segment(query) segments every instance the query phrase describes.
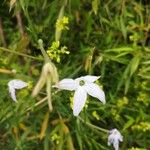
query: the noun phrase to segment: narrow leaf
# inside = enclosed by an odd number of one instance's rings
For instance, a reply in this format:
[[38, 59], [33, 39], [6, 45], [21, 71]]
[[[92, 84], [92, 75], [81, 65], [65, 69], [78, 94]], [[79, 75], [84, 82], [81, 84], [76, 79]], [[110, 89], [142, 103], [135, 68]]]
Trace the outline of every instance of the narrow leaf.
[[130, 72], [130, 76], [134, 75], [133, 74], [137, 69], [139, 65], [140, 60], [141, 58], [139, 54], [135, 55], [131, 62]]
[[44, 120], [42, 124], [41, 131], [39, 137], [41, 141], [44, 137], [45, 135], [45, 134], [48, 124], [49, 116], [49, 112], [47, 112], [44, 118]]

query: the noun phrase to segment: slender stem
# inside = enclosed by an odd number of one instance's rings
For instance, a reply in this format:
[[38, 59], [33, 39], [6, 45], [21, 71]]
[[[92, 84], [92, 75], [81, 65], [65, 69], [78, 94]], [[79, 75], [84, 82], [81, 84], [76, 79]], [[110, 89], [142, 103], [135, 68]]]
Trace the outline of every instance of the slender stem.
[[101, 131], [107, 133], [109, 132], [109, 130], [99, 127], [96, 126], [88, 122], [85, 122], [82, 118], [78, 116], [78, 119], [82, 121], [84, 123], [90, 127]]
[[22, 21], [22, 19], [20, 11], [19, 10], [16, 14], [17, 21], [20, 32], [23, 37], [24, 34], [24, 29]]
[[17, 55], [19, 55], [25, 57], [26, 57], [37, 60], [42, 60], [40, 59], [35, 57], [22, 53], [14, 51], [11, 50], [3, 47], [0, 47], [0, 51], [1, 50], [8, 52], [13, 53]]
[[2, 20], [0, 16], [0, 37], [2, 41], [4, 47], [6, 47], [7, 46], [5, 38], [5, 36], [3, 28], [2, 21]]
[[[35, 103], [34, 107], [36, 107], [40, 105], [45, 102], [48, 98], [48, 96], [45, 97], [36, 103]], [[55, 95], [59, 92], [57, 91], [53, 93], [51, 94], [54, 95]], [[32, 109], [30, 106], [27, 110], [28, 111]], [[45, 94], [46, 96], [46, 93]]]
[[47, 84], [46, 82], [47, 86], [47, 90], [46, 88], [47, 92], [47, 99], [48, 97], [47, 101], [48, 99], [48, 104], [50, 112], [52, 111], [53, 107], [52, 108], [51, 95], [51, 77], [49, 75], [47, 78]]
[[[34, 107], [38, 106], [47, 100], [48, 97], [47, 96], [45, 97], [41, 100], [36, 103], [35, 103]], [[30, 106], [26, 111], [28, 111], [32, 109]]]
[[43, 44], [43, 42], [40, 38], [38, 41], [39, 47], [43, 55], [45, 62], [46, 63], [50, 61], [50, 60], [47, 54], [44, 49]]

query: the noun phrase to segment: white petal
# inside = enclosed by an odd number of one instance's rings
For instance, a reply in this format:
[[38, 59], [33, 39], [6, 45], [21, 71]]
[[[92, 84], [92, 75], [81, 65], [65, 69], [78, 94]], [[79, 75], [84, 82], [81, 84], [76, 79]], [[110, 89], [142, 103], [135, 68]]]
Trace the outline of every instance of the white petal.
[[119, 142], [117, 141], [118, 142], [114, 142], [113, 145], [115, 149], [115, 150], [119, 150]]
[[95, 81], [99, 79], [100, 77], [101, 76], [96, 76], [86, 75], [88, 76], [83, 76], [81, 77], [76, 79], [77, 81], [81, 81], [82, 80], [86, 82], [90, 82], [90, 83]]
[[12, 87], [16, 89], [21, 89], [27, 86], [27, 83], [23, 81], [16, 79], [9, 81], [8, 84], [9, 87]]
[[109, 135], [108, 140], [108, 144], [109, 146], [113, 143], [111, 138], [110, 137]]
[[72, 79], [64, 79], [62, 80], [52, 87], [55, 87], [59, 89], [63, 89], [73, 91], [71, 90], [76, 90], [79, 85], [80, 84], [76, 81]]
[[9, 91], [10, 95], [12, 99], [16, 102], [17, 102], [16, 96], [15, 93], [15, 89], [11, 87], [10, 86]]
[[99, 86], [93, 83], [88, 83], [90, 84], [86, 84], [82, 87], [84, 88], [85, 88], [85, 89], [89, 95], [94, 96], [92, 97], [98, 98], [103, 104], [107, 103], [105, 101], [105, 95], [103, 90], [102, 89], [101, 90]]
[[115, 150], [119, 150], [119, 141], [123, 142], [121, 141], [123, 141], [123, 137], [120, 132], [116, 129], [111, 129], [113, 130], [110, 130], [108, 138], [108, 145], [109, 145], [113, 144], [113, 146]]
[[27, 83], [23, 81], [17, 79], [13, 79], [15, 80], [12, 80], [8, 82], [9, 92], [12, 99], [16, 102], [17, 102], [16, 96], [15, 93], [15, 89], [21, 89], [27, 86]]
[[120, 133], [120, 136], [119, 141], [122, 142], [123, 141], [123, 137]]
[[73, 111], [74, 116], [78, 116], [78, 115], [81, 111], [85, 104], [87, 98], [87, 94], [85, 90], [84, 91], [84, 87], [83, 89], [80, 85], [77, 90], [75, 92], [74, 96]]

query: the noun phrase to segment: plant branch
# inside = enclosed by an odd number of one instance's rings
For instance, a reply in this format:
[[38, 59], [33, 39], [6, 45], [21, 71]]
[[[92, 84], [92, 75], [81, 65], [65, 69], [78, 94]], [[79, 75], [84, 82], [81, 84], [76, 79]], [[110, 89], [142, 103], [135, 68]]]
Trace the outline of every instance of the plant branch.
[[0, 16], [0, 36], [3, 46], [6, 47], [7, 46], [4, 33], [3, 29], [2, 20]]
[[26, 57], [37, 60], [43, 60], [40, 58], [34, 57], [26, 54], [14, 51], [3, 47], [0, 47], [0, 51], [1, 50], [8, 52], [13, 53], [17, 55], [19, 55], [25, 57]]
[[19, 30], [21, 34], [22, 37], [24, 34], [24, 29], [22, 21], [22, 19], [20, 11], [17, 11], [16, 16], [19, 29]]
[[107, 133], [109, 132], [109, 130], [99, 127], [96, 126], [88, 122], [85, 122], [82, 118], [78, 116], [79, 121], [80, 120], [88, 126], [90, 127], [101, 131]]

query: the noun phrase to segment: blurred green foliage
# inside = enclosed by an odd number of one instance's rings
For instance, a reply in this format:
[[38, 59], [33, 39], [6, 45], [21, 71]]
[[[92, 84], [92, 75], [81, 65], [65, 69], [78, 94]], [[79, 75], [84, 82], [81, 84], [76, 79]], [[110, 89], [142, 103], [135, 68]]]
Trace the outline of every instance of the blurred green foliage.
[[[150, 65], [150, 0], [103, 0], [54, 0], [50, 1], [46, 0], [9, 0], [5, 0], [0, 3], [0, 101], [0, 147], [2, 150], [13, 149], [17, 150], [40, 149], [46, 150], [50, 149], [57, 150], [70, 150], [77, 149], [102, 150], [113, 149], [107, 146], [107, 134], [99, 131], [97, 127], [108, 129], [116, 128], [120, 130], [124, 138], [120, 146], [121, 150], [150, 150]], [[93, 98], [89, 97], [86, 106], [79, 116], [84, 120], [73, 116], [71, 107], [73, 95], [66, 91], [57, 91], [52, 88], [52, 97], [53, 111], [49, 113], [46, 97], [47, 96], [44, 90], [40, 92], [35, 99], [31, 95], [33, 88], [37, 82], [41, 72], [44, 60], [38, 46], [38, 38], [43, 40], [45, 49], [49, 51], [50, 59], [56, 59], [54, 62], [58, 69], [60, 80], [67, 77], [74, 78], [88, 74], [101, 76], [99, 85], [102, 85], [106, 95], [106, 105], [103, 105], [98, 101]], [[28, 82], [30, 86], [26, 89], [17, 91], [18, 103], [14, 103], [9, 96], [7, 84], [10, 79], [18, 78]], [[59, 42], [59, 46], [54, 47], [54, 41]], [[69, 55], [63, 55], [69, 51]], [[61, 26], [61, 30], [57, 29]], [[65, 49], [61, 49], [65, 46]]]

